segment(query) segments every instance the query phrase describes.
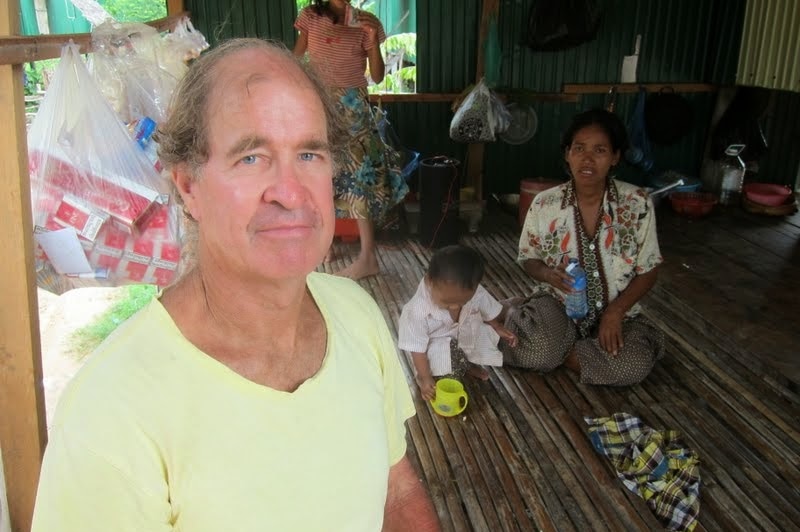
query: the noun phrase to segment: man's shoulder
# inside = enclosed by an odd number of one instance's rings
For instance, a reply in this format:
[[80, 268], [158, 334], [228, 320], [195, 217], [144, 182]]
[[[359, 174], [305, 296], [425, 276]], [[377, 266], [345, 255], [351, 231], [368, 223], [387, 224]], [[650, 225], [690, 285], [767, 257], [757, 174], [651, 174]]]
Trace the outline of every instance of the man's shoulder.
[[159, 318], [169, 316], [158, 301], [154, 300], [124, 322], [98, 347], [93, 351], [66, 387], [59, 402], [60, 417], [67, 419], [74, 417], [88, 416], [94, 419], [113, 419], [120, 410], [132, 410], [147, 394], [151, 395], [160, 388], [160, 384], [167, 385], [170, 380], [162, 371], [167, 358], [162, 356], [170, 348], [162, 343], [165, 337]]
[[371, 295], [356, 282], [348, 278], [317, 272], [312, 272], [307, 278], [307, 284], [318, 303], [333, 305], [339, 308], [346, 307], [355, 307], [370, 311], [376, 304]]

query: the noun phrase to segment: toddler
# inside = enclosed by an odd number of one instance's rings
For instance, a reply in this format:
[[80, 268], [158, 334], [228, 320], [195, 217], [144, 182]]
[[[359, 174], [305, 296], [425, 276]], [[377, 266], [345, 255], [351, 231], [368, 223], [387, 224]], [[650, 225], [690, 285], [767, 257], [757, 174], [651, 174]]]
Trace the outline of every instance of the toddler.
[[416, 381], [424, 400], [432, 400], [435, 395], [435, 378], [449, 376], [460, 380], [466, 373], [485, 381], [488, 377], [488, 371], [480, 365], [502, 366], [503, 357], [497, 346], [500, 337], [513, 347], [517, 342], [517, 337], [502, 324], [502, 305], [480, 285], [484, 270], [484, 260], [475, 249], [459, 245], [443, 247], [434, 253], [426, 273], [413, 297], [403, 308], [399, 323], [399, 348], [411, 352], [416, 372]]

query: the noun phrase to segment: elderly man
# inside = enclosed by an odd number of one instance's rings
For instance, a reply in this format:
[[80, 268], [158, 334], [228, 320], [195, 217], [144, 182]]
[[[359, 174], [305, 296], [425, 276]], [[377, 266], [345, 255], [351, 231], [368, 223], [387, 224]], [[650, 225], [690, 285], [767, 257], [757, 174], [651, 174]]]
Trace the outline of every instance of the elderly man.
[[374, 301], [352, 281], [312, 272], [327, 252], [333, 232], [332, 178], [343, 132], [321, 85], [285, 49], [254, 38], [229, 41], [196, 61], [177, 89], [171, 114], [161, 131], [161, 151], [196, 236], [193, 265], [179, 281], [127, 322], [94, 353], [62, 396], [45, 456], [34, 515], [34, 532], [145, 531], [315, 531], [438, 530], [438, 521], [427, 494], [407, 458], [404, 421], [415, 413], [391, 337]]

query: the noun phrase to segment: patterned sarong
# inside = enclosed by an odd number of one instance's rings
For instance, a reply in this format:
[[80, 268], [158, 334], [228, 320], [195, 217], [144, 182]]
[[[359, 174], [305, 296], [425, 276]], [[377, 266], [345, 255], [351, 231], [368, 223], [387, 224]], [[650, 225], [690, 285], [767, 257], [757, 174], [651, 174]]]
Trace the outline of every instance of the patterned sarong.
[[333, 94], [337, 108], [349, 126], [350, 138], [347, 149], [347, 157], [334, 179], [334, 200], [337, 218], [352, 218], [369, 219], [376, 223], [380, 223], [391, 209], [404, 199], [409, 189], [401, 174], [399, 166], [399, 156], [395, 150], [387, 146], [380, 137], [369, 102], [366, 88], [352, 88], [348, 89], [334, 89]]

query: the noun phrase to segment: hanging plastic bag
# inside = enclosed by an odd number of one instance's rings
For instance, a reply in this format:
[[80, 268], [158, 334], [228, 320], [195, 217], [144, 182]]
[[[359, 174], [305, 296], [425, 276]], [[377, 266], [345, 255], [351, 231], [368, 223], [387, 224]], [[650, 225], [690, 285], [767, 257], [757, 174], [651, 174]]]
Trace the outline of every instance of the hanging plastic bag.
[[481, 142], [491, 142], [496, 140], [496, 135], [505, 131], [510, 125], [512, 118], [502, 101], [490, 90], [482, 78], [470, 92], [458, 108], [451, 122], [449, 131], [451, 139], [460, 142], [470, 143]]
[[145, 117], [149, 117], [159, 123], [165, 119], [170, 98], [178, 82], [178, 78], [163, 68], [159, 63], [164, 44], [157, 30], [145, 24], [107, 22], [93, 29], [92, 38], [91, 70], [95, 81], [103, 94], [123, 121], [128, 123]]
[[398, 156], [397, 161], [400, 168], [402, 177], [407, 180], [411, 174], [415, 171], [419, 164], [419, 159], [420, 153], [406, 147], [402, 144], [391, 123], [388, 119], [388, 112], [380, 107], [375, 106], [373, 110], [379, 134], [384, 143], [389, 148], [394, 150]]
[[203, 34], [194, 28], [189, 18], [184, 16], [178, 21], [173, 30], [164, 37], [164, 48], [160, 63], [162, 67], [180, 79], [187, 69], [186, 62], [196, 58], [205, 50], [209, 48], [209, 44]]
[[180, 257], [180, 211], [170, 199], [170, 183], [159, 174], [100, 92], [80, 56], [78, 46], [71, 42], [62, 48], [61, 60], [28, 134], [33, 213], [37, 244], [37, 272], [48, 274], [38, 277], [59, 281], [43, 288], [59, 292], [76, 286], [95, 285], [109, 286], [137, 282], [167, 285], [175, 277]]

